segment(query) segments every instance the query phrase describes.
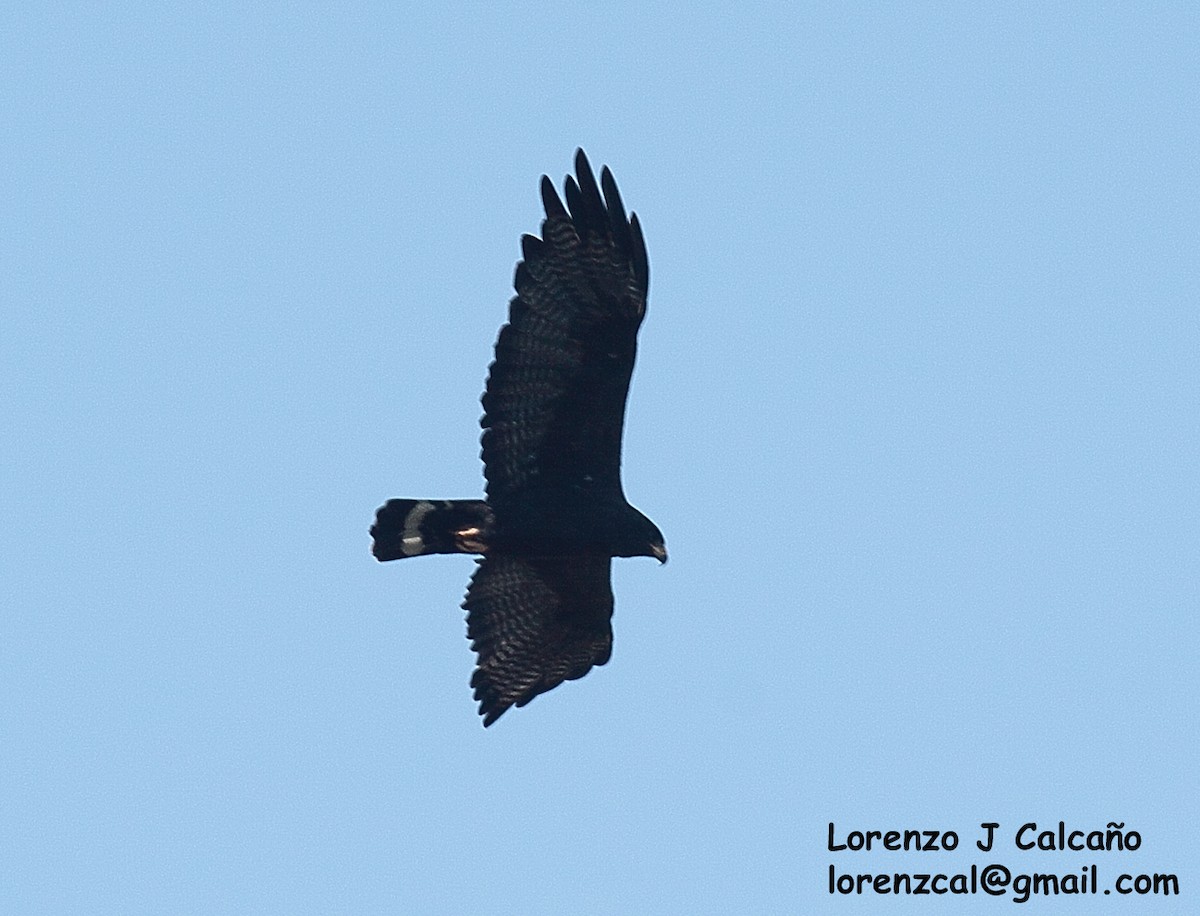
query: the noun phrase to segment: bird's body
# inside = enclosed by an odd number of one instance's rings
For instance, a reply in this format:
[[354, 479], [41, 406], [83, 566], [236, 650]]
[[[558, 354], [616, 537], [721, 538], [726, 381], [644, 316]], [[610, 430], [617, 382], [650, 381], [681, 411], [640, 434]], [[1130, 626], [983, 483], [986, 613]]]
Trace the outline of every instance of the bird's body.
[[541, 179], [545, 212], [541, 238], [523, 235], [508, 323], [501, 330], [483, 399], [482, 449], [487, 485], [487, 500], [391, 500], [379, 510], [372, 530], [374, 555], [382, 561], [436, 552], [482, 554], [463, 606], [468, 612], [468, 635], [479, 658], [472, 684], [487, 726], [508, 709], [608, 661], [612, 644], [610, 566], [612, 557], [651, 556], [666, 560], [663, 537], [655, 525], [626, 501], [620, 478], [621, 442], [627, 394], [636, 353], [636, 335], [645, 313], [649, 271], [637, 215], [627, 218], [610, 171], [603, 169], [599, 187], [583, 152], [576, 152], [577, 180], [567, 177], [565, 208], [547, 177]]

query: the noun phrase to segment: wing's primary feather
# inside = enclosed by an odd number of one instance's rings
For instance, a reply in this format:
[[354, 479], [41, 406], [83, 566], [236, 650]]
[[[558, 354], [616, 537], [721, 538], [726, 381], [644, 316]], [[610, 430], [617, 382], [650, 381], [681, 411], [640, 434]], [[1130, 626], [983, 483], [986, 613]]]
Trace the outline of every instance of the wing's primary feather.
[[540, 186], [543, 205], [548, 218], [568, 218], [568, 214], [556, 192], [551, 179], [543, 174]]

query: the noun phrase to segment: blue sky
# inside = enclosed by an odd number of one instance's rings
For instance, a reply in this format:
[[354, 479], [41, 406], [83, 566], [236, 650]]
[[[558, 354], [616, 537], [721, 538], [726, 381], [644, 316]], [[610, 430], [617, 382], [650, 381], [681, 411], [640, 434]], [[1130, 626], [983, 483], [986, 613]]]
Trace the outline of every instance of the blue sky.
[[[1105, 888], [1122, 873], [1178, 873], [1185, 897], [1148, 903], [1164, 914], [1194, 908], [1195, 862], [1200, 415], [1198, 17], [1194, 7], [1054, 4], [752, 5], [440, 6], [422, 12], [386, 5], [39, 6], [0, 14], [0, 486], [4, 611], [0, 631], [0, 909], [14, 913], [594, 913], [993, 912], [1005, 899], [829, 896], [827, 873], [954, 872], [998, 862], [1015, 872], [1075, 872], [1095, 861]], [[479, 395], [508, 298], [520, 234], [539, 226], [538, 176], [562, 180], [577, 145], [611, 168], [646, 229], [653, 279], [625, 432], [625, 490], [665, 531], [673, 560], [617, 562], [614, 661], [482, 730], [467, 685], [472, 662], [458, 605], [473, 565], [455, 556], [381, 565], [370, 559], [367, 526], [388, 496], [477, 497]], [[1011, 841], [1023, 822], [1089, 830], [1119, 821], [1142, 835], [1138, 852], [1022, 852]], [[963, 839], [954, 853], [828, 852], [828, 823], [839, 830], [954, 829]], [[1137, 905], [1115, 895], [1031, 902], [1063, 914]], [[995, 854], [970, 849], [983, 821], [1002, 823]]]

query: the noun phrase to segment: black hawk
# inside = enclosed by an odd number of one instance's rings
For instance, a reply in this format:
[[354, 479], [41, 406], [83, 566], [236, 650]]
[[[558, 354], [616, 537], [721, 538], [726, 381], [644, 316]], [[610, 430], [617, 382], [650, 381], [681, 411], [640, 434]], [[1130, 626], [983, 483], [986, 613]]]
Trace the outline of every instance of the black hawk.
[[486, 727], [507, 710], [607, 662], [611, 656], [613, 599], [610, 574], [612, 557], [650, 556], [666, 562], [664, 538], [655, 524], [626, 501], [620, 475], [622, 429], [639, 328], [647, 310], [648, 260], [637, 215], [627, 217], [612, 174], [605, 166], [598, 185], [583, 150], [576, 151], [576, 176], [565, 179], [565, 207], [546, 175], [540, 182], [545, 214], [540, 238], [524, 234], [507, 324], [500, 331], [482, 402], [482, 451], [487, 500], [391, 500], [378, 510], [371, 532], [374, 556], [381, 561], [428, 554], [482, 554], [466, 595], [467, 633], [478, 660], [471, 682]]

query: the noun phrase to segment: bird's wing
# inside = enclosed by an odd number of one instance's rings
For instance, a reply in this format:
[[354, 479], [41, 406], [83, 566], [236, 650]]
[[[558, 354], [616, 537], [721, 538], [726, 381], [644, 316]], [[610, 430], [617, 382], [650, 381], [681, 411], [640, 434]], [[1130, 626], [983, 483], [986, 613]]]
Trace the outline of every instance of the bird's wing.
[[564, 681], [583, 677], [593, 666], [605, 664], [611, 656], [613, 597], [610, 578], [611, 558], [591, 556], [555, 557], [522, 557], [500, 554], [482, 558], [472, 579], [463, 606], [468, 612], [468, 636], [478, 657], [471, 683], [487, 727], [512, 706], [524, 706], [539, 694], [552, 689]]
[[577, 178], [566, 178], [566, 207], [544, 175], [541, 188], [546, 215], [541, 238], [522, 236], [523, 260], [517, 264], [508, 324], [501, 328], [483, 399], [482, 448], [489, 501], [498, 507], [532, 493], [612, 496], [620, 493], [620, 451], [626, 399], [636, 353], [636, 334], [645, 314], [648, 278], [646, 249], [636, 214], [628, 219], [610, 171], [604, 168], [599, 186], [581, 149], [576, 156]]

